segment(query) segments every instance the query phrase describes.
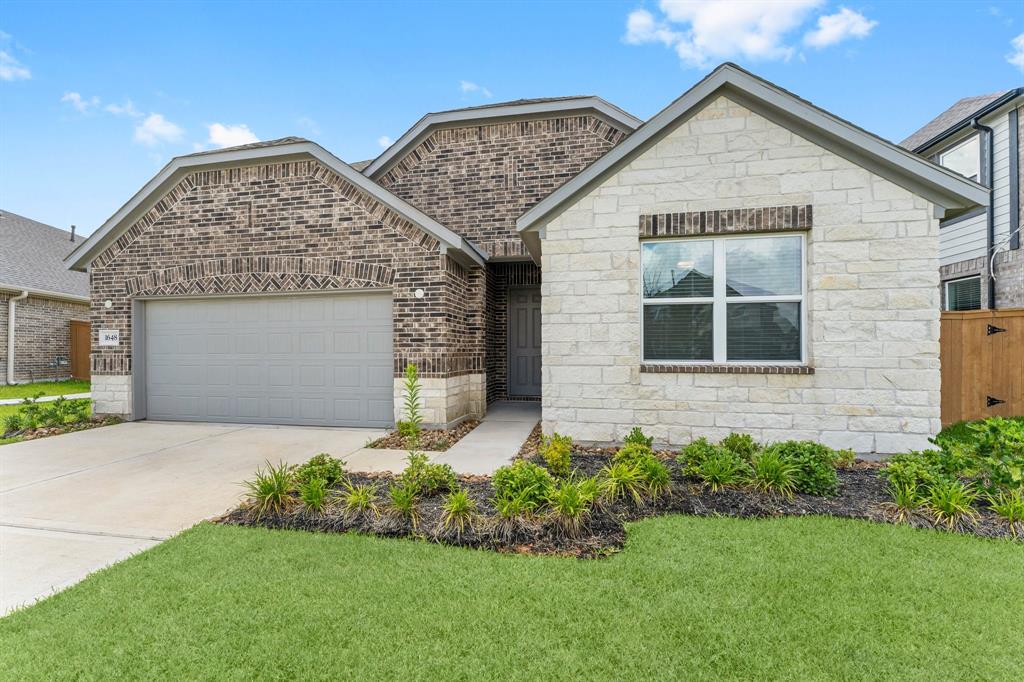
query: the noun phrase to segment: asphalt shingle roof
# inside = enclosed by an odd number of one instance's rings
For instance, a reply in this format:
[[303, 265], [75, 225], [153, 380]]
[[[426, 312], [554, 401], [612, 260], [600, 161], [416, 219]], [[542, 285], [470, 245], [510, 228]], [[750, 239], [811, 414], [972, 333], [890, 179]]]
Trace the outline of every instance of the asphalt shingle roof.
[[72, 243], [70, 232], [0, 209], [0, 285], [19, 287], [82, 296], [89, 296], [89, 279], [87, 273], [70, 271], [62, 260], [85, 239], [79, 235]]
[[292, 136], [234, 146], [201, 151], [183, 156], [190, 157], [201, 156], [210, 154], [278, 146], [298, 143], [309, 142], [304, 138]]
[[900, 143], [900, 146], [912, 151], [985, 107], [1009, 91], [1004, 90], [996, 93], [963, 98], [958, 101]]

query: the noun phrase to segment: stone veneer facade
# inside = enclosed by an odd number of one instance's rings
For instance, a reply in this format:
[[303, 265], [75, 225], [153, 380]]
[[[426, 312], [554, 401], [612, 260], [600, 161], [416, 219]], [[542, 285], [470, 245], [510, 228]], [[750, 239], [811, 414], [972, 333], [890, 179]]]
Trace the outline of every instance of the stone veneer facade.
[[[735, 430], [765, 441], [804, 437], [863, 452], [891, 453], [928, 446], [927, 438], [940, 429], [939, 383], [938, 223], [928, 202], [720, 95], [547, 224], [543, 244], [543, 428], [598, 442], [621, 440], [632, 426], [640, 425], [661, 443], [682, 444], [702, 435], [715, 440]], [[807, 368], [798, 374], [750, 367], [742, 371], [664, 371], [641, 363], [640, 278], [641, 216], [778, 206], [810, 206], [814, 215], [807, 233]]]
[[[71, 377], [70, 360], [70, 321], [75, 320], [89, 321], [89, 306], [85, 303], [30, 296], [16, 304], [15, 365], [15, 382], [25, 382], [67, 379]], [[13, 294], [0, 293], [0, 378], [0, 382], [6, 381], [8, 313], [8, 303]]]

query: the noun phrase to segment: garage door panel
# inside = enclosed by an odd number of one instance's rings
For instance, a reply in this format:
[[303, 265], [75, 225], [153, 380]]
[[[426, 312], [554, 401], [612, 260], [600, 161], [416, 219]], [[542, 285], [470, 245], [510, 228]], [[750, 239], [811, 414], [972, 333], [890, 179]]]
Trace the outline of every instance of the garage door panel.
[[354, 294], [329, 296], [277, 296], [147, 302], [146, 319], [146, 390], [148, 418], [237, 422], [386, 427], [393, 423], [391, 297], [386, 294]]

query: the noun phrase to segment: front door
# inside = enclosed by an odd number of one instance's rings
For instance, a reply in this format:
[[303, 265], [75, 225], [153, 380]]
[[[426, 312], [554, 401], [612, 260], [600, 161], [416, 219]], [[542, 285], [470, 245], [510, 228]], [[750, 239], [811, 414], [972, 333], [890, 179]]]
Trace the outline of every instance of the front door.
[[509, 358], [508, 381], [508, 392], [510, 396], [541, 396], [541, 295], [539, 287], [509, 289], [508, 326], [508, 354]]

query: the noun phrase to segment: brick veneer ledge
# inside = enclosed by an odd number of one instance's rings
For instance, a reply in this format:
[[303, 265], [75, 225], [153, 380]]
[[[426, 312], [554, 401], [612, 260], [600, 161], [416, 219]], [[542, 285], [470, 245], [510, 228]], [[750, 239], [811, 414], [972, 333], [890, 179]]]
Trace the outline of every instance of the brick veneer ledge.
[[810, 366], [780, 365], [745, 365], [723, 364], [659, 364], [645, 363], [640, 366], [641, 373], [691, 373], [714, 374], [773, 374], [806, 375], [814, 374], [815, 370]]
[[782, 206], [656, 214], [639, 216], [639, 233], [641, 238], [758, 232], [771, 232], [795, 230], [811, 230], [812, 222], [812, 205], [790, 205]]

